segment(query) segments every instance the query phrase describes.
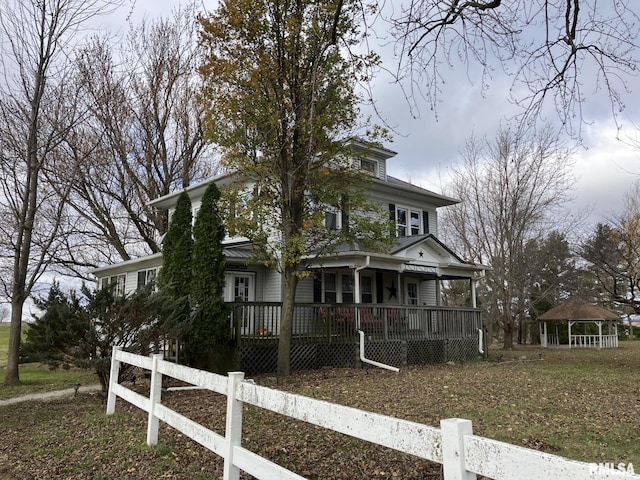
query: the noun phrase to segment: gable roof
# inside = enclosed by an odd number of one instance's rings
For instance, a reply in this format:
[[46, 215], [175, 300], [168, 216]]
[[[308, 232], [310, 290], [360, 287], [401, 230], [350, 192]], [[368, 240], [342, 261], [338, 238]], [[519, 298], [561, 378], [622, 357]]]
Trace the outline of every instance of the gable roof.
[[433, 242], [461, 263], [467, 263], [447, 246], [432, 234], [423, 234], [421, 235], [417, 235], [405, 237], [397, 237], [394, 246], [391, 251], [392, 255], [398, 253], [411, 247], [428, 239]]

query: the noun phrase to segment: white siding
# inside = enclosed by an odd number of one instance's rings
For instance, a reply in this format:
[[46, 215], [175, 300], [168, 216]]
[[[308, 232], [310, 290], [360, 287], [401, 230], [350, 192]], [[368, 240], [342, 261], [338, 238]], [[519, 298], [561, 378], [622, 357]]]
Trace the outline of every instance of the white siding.
[[437, 305], [436, 292], [436, 280], [427, 280], [425, 281], [421, 281], [419, 287], [419, 305], [435, 306]]
[[437, 212], [435, 208], [424, 209], [428, 212], [429, 228], [429, 229], [428, 233], [432, 234], [437, 237], [438, 237], [438, 225]]
[[295, 301], [301, 303], [313, 303], [313, 277], [308, 277], [299, 281], [298, 286], [296, 292], [296, 296]]
[[383, 159], [379, 160], [378, 159], [379, 167], [379, 178], [384, 180], [385, 178], [386, 180], [386, 160], [381, 160]]
[[262, 286], [263, 301], [268, 302], [278, 302], [282, 301], [281, 275], [276, 270], [272, 269], [265, 269], [259, 285], [261, 284]]

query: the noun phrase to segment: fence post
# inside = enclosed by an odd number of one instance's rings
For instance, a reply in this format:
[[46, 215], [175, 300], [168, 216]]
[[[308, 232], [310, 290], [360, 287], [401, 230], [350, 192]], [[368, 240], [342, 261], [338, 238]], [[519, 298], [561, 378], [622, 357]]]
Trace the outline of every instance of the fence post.
[[158, 441], [159, 419], [155, 415], [156, 404], [161, 403], [162, 385], [162, 374], [158, 372], [158, 362], [163, 359], [163, 354], [154, 354], [152, 357], [152, 364], [149, 399], [150, 397], [150, 403], [148, 415], [147, 440], [147, 445], [150, 446], [157, 445]]
[[240, 469], [234, 465], [233, 458], [233, 450], [235, 446], [240, 446], [242, 434], [242, 415], [243, 403], [236, 399], [236, 388], [244, 379], [244, 372], [229, 372], [228, 375], [226, 423], [225, 431], [226, 443], [226, 450], [224, 458], [223, 480], [239, 480]]
[[445, 419], [440, 422], [442, 438], [443, 470], [445, 480], [474, 480], [477, 478], [475, 473], [466, 471], [464, 455], [464, 435], [473, 435], [472, 426], [472, 421], [454, 418], [452, 419]]
[[115, 345], [112, 350], [111, 365], [109, 381], [108, 395], [107, 400], [107, 409], [106, 414], [109, 415], [115, 413], [116, 394], [113, 390], [113, 386], [117, 384], [119, 375], [120, 367], [120, 361], [116, 359], [117, 352], [121, 351], [121, 347]]

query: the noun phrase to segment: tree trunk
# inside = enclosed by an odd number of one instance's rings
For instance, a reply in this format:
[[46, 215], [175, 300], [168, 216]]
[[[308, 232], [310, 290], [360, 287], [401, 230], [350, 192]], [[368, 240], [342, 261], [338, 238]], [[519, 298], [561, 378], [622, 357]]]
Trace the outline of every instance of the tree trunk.
[[4, 383], [6, 385], [16, 385], [20, 383], [19, 374], [19, 350], [21, 339], [22, 315], [23, 307], [23, 303], [15, 293], [12, 299], [10, 332], [7, 361], [6, 372]]
[[298, 279], [295, 270], [291, 267], [285, 267], [284, 278], [284, 287], [279, 336], [278, 349], [277, 372], [278, 377], [291, 375], [291, 345], [294, 307], [295, 303], [295, 293]]
[[508, 317], [503, 319], [503, 331], [504, 335], [503, 344], [503, 350], [513, 350], [513, 329], [514, 331], [513, 319], [512, 317]]

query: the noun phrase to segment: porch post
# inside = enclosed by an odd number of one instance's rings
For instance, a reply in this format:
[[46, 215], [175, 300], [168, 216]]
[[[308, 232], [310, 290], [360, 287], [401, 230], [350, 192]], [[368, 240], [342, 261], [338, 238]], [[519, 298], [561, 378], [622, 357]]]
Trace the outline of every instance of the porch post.
[[[357, 266], [354, 270], [354, 303], [359, 304], [360, 302], [360, 276], [359, 269]], [[355, 308], [356, 329], [359, 330], [361, 329], [360, 318], [360, 308]]]
[[436, 275], [436, 306], [440, 307], [442, 306], [441, 289], [441, 283], [440, 279]]
[[471, 290], [472, 307], [477, 309], [476, 292], [476, 283], [475, 278], [471, 278], [470, 280]]

